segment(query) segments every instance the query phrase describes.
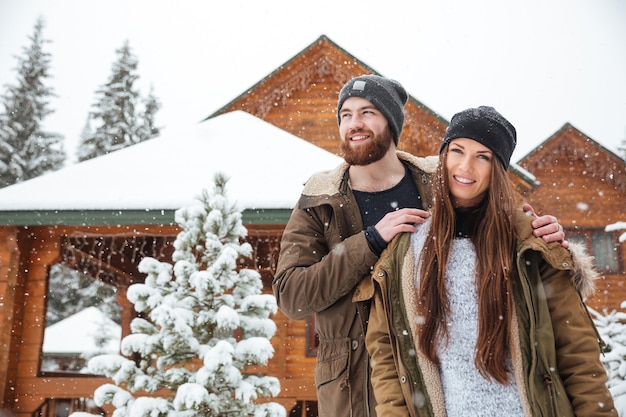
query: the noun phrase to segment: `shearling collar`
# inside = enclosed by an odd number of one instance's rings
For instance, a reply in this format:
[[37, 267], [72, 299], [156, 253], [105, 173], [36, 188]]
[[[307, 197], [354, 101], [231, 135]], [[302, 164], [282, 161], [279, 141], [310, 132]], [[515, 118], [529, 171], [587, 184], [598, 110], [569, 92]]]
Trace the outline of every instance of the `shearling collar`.
[[[313, 196], [332, 195], [338, 193], [342, 188], [342, 182], [349, 167], [348, 163], [344, 162], [332, 170], [319, 172], [310, 177], [306, 183], [302, 192], [302, 196]], [[438, 156], [417, 157], [409, 153], [402, 151], [396, 151], [397, 155], [401, 161], [406, 162], [415, 167], [427, 173], [434, 173], [436, 169], [438, 161]]]

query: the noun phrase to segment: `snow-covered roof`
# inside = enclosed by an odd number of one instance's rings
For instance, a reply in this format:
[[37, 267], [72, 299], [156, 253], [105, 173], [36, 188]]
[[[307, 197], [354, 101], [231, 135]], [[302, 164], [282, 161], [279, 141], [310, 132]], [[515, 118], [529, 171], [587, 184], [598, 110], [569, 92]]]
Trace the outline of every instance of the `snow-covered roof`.
[[[116, 323], [95, 307], [89, 307], [77, 313], [46, 328], [44, 333], [43, 352], [47, 354], [62, 354], [99, 353], [118, 353], [122, 334], [120, 325]], [[98, 346], [96, 341], [106, 333], [107, 336], [105, 346]]]
[[194, 203], [203, 190], [212, 188], [214, 172], [223, 172], [230, 177], [227, 188], [230, 197], [237, 201], [243, 209], [291, 209], [297, 200], [304, 182], [313, 172], [333, 168], [342, 161], [340, 157], [243, 111], [234, 111], [207, 120], [183, 131], [178, 131], [87, 161], [68, 166], [62, 169], [0, 190], [0, 212], [9, 211], [118, 210], [173, 210]]

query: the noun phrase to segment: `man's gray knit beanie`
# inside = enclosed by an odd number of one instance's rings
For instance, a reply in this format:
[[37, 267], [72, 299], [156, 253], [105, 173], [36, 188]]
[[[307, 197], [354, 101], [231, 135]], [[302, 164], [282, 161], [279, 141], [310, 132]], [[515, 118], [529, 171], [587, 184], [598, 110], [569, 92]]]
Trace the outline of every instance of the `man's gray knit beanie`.
[[376, 75], [364, 75], [353, 78], [344, 85], [339, 94], [337, 110], [337, 116], [339, 125], [341, 124], [340, 111], [346, 99], [353, 97], [359, 97], [367, 100], [373, 104], [385, 117], [390, 127], [394, 141], [397, 147], [404, 121], [404, 106], [408, 99], [408, 94], [402, 85], [394, 80]]

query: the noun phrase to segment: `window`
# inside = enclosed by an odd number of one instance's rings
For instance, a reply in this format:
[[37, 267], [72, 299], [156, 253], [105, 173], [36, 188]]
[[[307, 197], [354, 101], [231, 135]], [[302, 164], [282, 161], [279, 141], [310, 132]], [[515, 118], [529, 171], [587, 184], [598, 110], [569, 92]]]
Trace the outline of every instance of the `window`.
[[571, 242], [580, 243], [585, 245], [589, 255], [594, 256], [594, 264], [597, 269], [603, 272], [614, 273], [623, 273], [623, 264], [621, 250], [615, 233], [610, 232], [606, 232], [602, 229], [591, 229], [587, 230], [570, 230], [566, 231], [566, 238]]
[[89, 374], [88, 365], [89, 358], [102, 354], [119, 354], [121, 338], [130, 331], [130, 322], [136, 313], [125, 296], [126, 289], [132, 284], [143, 280], [143, 275], [137, 269], [140, 260], [147, 256], [162, 260], [172, 258], [174, 236], [107, 236], [79, 234], [61, 237], [61, 258], [58, 263], [51, 265], [48, 272], [48, 289], [46, 299], [46, 327], [44, 334], [40, 372], [48, 376], [64, 376], [68, 374]]
[[46, 316], [46, 326], [42, 351], [41, 371], [47, 373], [88, 373], [87, 362], [93, 356], [107, 353], [118, 354], [121, 337], [121, 308], [117, 301], [117, 289], [113, 286], [87, 276], [59, 262], [50, 268]]

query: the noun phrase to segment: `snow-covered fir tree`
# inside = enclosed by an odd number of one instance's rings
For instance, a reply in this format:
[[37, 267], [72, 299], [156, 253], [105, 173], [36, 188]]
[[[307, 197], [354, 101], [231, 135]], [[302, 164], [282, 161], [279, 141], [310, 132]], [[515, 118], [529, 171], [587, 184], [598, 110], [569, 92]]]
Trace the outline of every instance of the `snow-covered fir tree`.
[[[619, 417], [626, 417], [626, 312], [620, 311], [605, 312], [602, 314], [592, 309], [589, 309], [594, 319], [595, 324], [602, 339], [606, 344], [604, 352], [601, 356], [601, 360], [607, 372], [608, 378], [607, 384], [612, 394]], [[621, 310], [626, 310], [626, 300], [620, 306]]]
[[4, 108], [0, 116], [0, 187], [4, 187], [12, 184], [30, 179], [62, 167], [66, 157], [63, 147], [61, 135], [45, 131], [43, 125], [44, 118], [54, 112], [50, 107], [49, 99], [54, 96], [53, 89], [45, 84], [50, 75], [50, 66], [51, 56], [44, 48], [45, 44], [50, 42], [43, 37], [44, 20], [40, 18], [36, 22], [33, 35], [29, 37], [31, 44], [23, 49], [23, 56], [17, 57], [18, 61], [17, 71], [18, 77], [15, 85], [6, 85], [7, 90], [1, 99]]
[[[607, 353], [600, 358], [607, 369], [609, 379], [608, 385], [614, 397], [617, 409], [620, 417], [626, 417], [626, 313], [615, 311], [602, 315], [593, 310], [594, 319], [602, 337], [607, 344]], [[619, 243], [626, 242], [626, 221], [618, 221], [605, 227], [605, 232], [622, 231], [618, 239]], [[624, 300], [620, 306], [622, 310], [626, 310], [626, 300]]]
[[138, 130], [138, 135], [143, 141], [159, 135], [160, 131], [159, 127], [156, 125], [155, 116], [161, 106], [160, 101], [155, 97], [153, 87], [151, 87], [148, 95], [144, 101], [144, 109], [141, 115], [141, 124]]
[[90, 116], [88, 116], [82, 129], [79, 138], [79, 143], [83, 143], [90, 139], [94, 134], [94, 132], [92, 128], [91, 127], [91, 120]]
[[101, 87], [96, 93], [97, 98], [90, 114], [91, 125], [94, 130], [90, 136], [81, 136], [77, 152], [78, 161], [83, 161], [109, 153], [141, 142], [152, 138], [159, 134], [159, 130], [155, 124], [155, 115], [161, 106], [151, 90], [149, 95], [145, 100], [141, 98], [139, 89], [136, 85], [139, 78], [137, 71], [138, 60], [132, 52], [127, 40], [120, 49], [116, 50], [117, 58], [112, 67], [112, 72], [108, 82]]
[[[122, 355], [101, 355], [90, 360], [89, 367], [92, 372], [109, 376], [116, 384], [105, 384], [95, 390], [94, 399], [99, 406], [110, 402], [115, 408], [113, 417], [189, 417], [193, 416], [276, 417], [287, 415], [283, 406], [267, 400], [280, 392], [279, 379], [258, 372], [274, 354], [270, 338], [275, 334], [276, 326], [270, 315], [278, 311], [274, 295], [262, 293], [262, 282], [258, 271], [237, 268], [239, 258], [251, 255], [251, 245], [241, 242], [247, 233], [236, 205], [227, 198], [225, 176], [217, 173], [213, 193], [204, 192], [198, 204], [176, 210], [175, 219], [182, 229], [174, 243], [173, 264], [146, 257], [139, 264], [140, 271], [147, 275], [144, 283], [130, 285], [127, 296], [141, 316], [131, 322], [131, 333], [122, 340]], [[137, 391], [150, 394], [137, 397]], [[74, 412], [73, 417], [88, 415]]]

